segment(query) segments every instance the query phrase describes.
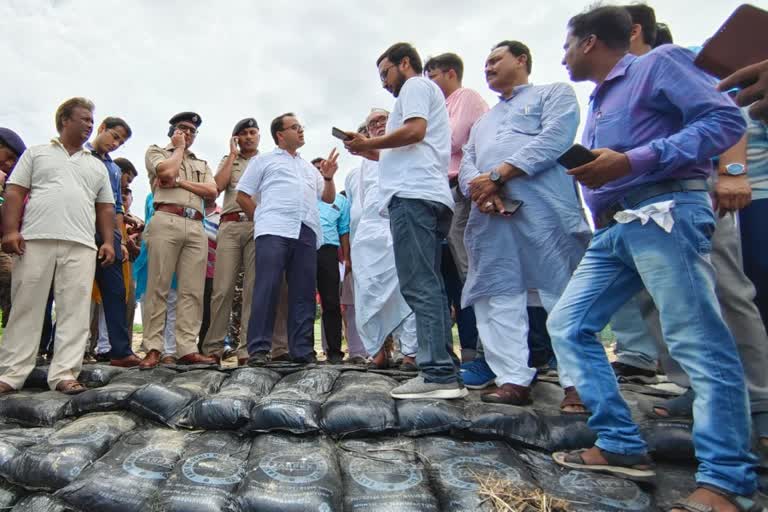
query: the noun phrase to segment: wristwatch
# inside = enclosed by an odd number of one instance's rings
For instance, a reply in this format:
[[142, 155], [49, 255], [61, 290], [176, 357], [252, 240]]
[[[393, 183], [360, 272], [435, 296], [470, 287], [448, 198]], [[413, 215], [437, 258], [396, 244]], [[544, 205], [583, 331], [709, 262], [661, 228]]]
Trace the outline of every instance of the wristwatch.
[[732, 176], [738, 176], [742, 175], [746, 173], [746, 166], [742, 163], [732, 163], [725, 166], [725, 170], [727, 175]]
[[500, 187], [504, 185], [504, 183], [500, 174], [496, 169], [490, 171], [489, 176], [490, 180], [496, 185]]
[[175, 187], [179, 187], [180, 186], [181, 178], [178, 174], [175, 179]]

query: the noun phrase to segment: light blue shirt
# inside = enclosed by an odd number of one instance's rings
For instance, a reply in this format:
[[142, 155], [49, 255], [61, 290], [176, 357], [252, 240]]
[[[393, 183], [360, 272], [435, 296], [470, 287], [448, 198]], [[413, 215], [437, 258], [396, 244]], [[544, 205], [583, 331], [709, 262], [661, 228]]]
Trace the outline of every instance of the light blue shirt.
[[331, 245], [340, 246], [340, 236], [347, 235], [350, 231], [350, 203], [343, 195], [337, 194], [332, 205], [323, 201], [318, 201], [318, 206], [320, 219], [320, 223], [323, 235], [323, 245], [329, 244]]
[[459, 179], [462, 192], [467, 196], [469, 182], [481, 173], [486, 173], [506, 161], [525, 172], [526, 176], [515, 177], [505, 184], [503, 193], [506, 198], [520, 200], [524, 203], [512, 217], [482, 213], [473, 202], [466, 229], [464, 239], [469, 261], [468, 273], [462, 296], [462, 307], [473, 304], [478, 298], [519, 294], [533, 289], [556, 295], [561, 294], [584, 253], [591, 237], [591, 233], [578, 200], [574, 181], [556, 162], [556, 158], [572, 145], [579, 122], [579, 107], [573, 90], [568, 84], [557, 83], [543, 86], [524, 85], [517, 87], [511, 99], [503, 99], [477, 121], [471, 131], [468, 143], [464, 147]]
[[[752, 200], [768, 199], [768, 125], [763, 121], [748, 119], [747, 165], [748, 175], [749, 180], [752, 187]], [[747, 109], [745, 107], [744, 112], [746, 116]]]

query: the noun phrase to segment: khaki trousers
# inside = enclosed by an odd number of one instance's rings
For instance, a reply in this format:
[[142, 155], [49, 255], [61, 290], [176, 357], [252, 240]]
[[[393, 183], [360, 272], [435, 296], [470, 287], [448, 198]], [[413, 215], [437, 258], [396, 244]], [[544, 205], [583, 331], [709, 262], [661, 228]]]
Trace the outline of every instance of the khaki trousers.
[[48, 295], [53, 282], [53, 287], [57, 321], [53, 356], [48, 374], [48, 384], [52, 390], [62, 381], [76, 379], [80, 372], [89, 337], [91, 293], [96, 263], [96, 250], [80, 243], [55, 240], [27, 240], [24, 256], [14, 256], [11, 297], [13, 306], [7, 327], [0, 343], [0, 380], [16, 389], [20, 389], [35, 365]]
[[145, 315], [144, 344], [147, 350], [157, 350], [163, 352], [164, 333], [167, 299], [173, 273], [177, 276], [176, 352], [179, 358], [198, 351], [196, 342], [202, 319], [204, 285], [208, 245], [202, 222], [193, 220], [162, 211], [157, 211], [147, 227], [146, 240], [148, 255], [148, 273], [145, 303], [147, 310]]

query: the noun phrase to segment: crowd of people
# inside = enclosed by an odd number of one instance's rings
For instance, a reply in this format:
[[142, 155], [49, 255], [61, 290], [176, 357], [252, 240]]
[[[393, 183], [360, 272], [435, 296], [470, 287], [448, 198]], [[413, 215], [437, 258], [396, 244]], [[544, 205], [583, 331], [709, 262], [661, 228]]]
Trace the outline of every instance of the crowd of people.
[[[694, 65], [695, 50], [674, 45], [668, 27], [657, 22], [651, 6], [600, 6], [573, 17], [567, 25], [563, 62], [573, 82], [594, 82], [582, 138], [593, 160], [566, 170], [557, 161], [573, 144], [581, 120], [578, 99], [569, 83], [532, 84], [533, 57], [525, 43], [508, 39], [493, 46], [484, 64], [487, 85], [500, 99], [490, 108], [475, 90], [462, 87], [464, 64], [455, 52], [422, 59], [410, 43], [395, 43], [375, 60], [383, 87], [396, 98], [392, 112], [373, 108], [357, 130], [338, 134], [359, 162], [337, 192], [338, 151], [307, 161], [297, 152], [304, 144], [304, 129], [296, 113], [280, 114], [268, 126], [276, 149], [262, 153], [258, 120], [246, 117], [233, 127], [227, 153], [215, 172], [191, 150], [203, 118], [191, 111], [170, 118], [167, 142], [147, 148], [145, 165], [152, 192], [146, 199], [144, 221], [131, 214], [131, 182], [140, 174], [129, 160], [109, 156], [133, 135], [127, 121], [107, 116], [92, 135], [94, 105], [84, 97], [67, 100], [55, 111], [57, 138], [28, 148], [13, 130], [0, 128], [0, 166], [5, 180], [0, 296], [5, 331], [0, 348], [0, 395], [21, 389], [40, 353], [50, 353], [48, 380], [51, 389], [73, 394], [86, 389], [76, 380], [92, 337], [97, 356], [121, 367], [152, 368], [160, 364], [215, 365], [234, 355], [239, 365], [262, 366], [274, 361], [317, 364], [313, 326], [320, 297], [324, 359], [341, 364], [347, 339], [348, 363], [419, 371], [391, 392], [393, 399], [464, 398], [470, 389], [490, 388], [480, 399], [489, 403], [528, 405], [538, 371], [556, 366], [563, 391], [562, 414], [585, 414], [598, 439], [593, 449], [553, 454], [560, 465], [646, 481], [656, 474], [643, 440], [617, 385], [620, 379], [653, 379], [662, 371], [688, 392], [658, 405], [649, 413], [658, 418], [691, 418], [698, 461], [697, 489], [672, 510], [760, 510], [751, 498], [757, 487], [752, 432], [763, 457], [768, 449], [768, 235], [763, 225], [768, 199], [768, 60], [743, 69], [720, 83]], [[133, 353], [131, 333], [136, 302], [142, 303], [143, 358]], [[616, 336], [616, 360], [611, 364], [597, 335], [609, 322]], [[452, 323], [458, 324], [461, 353], [454, 351]], [[49, 316], [55, 303], [55, 329]]]

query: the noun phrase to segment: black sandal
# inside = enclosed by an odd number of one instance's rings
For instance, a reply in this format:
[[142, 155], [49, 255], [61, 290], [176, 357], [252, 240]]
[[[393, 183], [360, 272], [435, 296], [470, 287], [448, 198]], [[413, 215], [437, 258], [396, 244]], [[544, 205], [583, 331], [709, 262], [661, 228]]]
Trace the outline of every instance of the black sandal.
[[[651, 409], [647, 412], [647, 416], [654, 419], [663, 420], [691, 419], [693, 412], [693, 403], [695, 396], [693, 391], [690, 387], [685, 393], [677, 397], [663, 401], [655, 402], [651, 405]], [[666, 411], [668, 415], [662, 415], [656, 412], [656, 408]]]
[[[747, 497], [733, 494], [712, 486], [706, 485], [698, 485], [696, 489], [700, 488], [708, 490], [721, 496], [738, 509], [738, 512], [765, 512], [764, 508], [752, 499]], [[675, 509], [683, 510], [689, 512], [716, 512], [712, 506], [693, 501], [688, 498], [676, 502], [667, 510], [671, 512]]]
[[625, 479], [641, 482], [653, 482], [656, 475], [652, 461], [648, 455], [625, 455], [608, 452], [598, 448], [608, 464], [586, 464], [582, 456], [586, 449], [577, 450], [569, 452], [556, 452], [552, 454], [553, 460], [558, 464], [564, 467], [602, 473]]

